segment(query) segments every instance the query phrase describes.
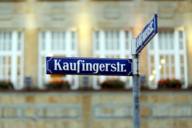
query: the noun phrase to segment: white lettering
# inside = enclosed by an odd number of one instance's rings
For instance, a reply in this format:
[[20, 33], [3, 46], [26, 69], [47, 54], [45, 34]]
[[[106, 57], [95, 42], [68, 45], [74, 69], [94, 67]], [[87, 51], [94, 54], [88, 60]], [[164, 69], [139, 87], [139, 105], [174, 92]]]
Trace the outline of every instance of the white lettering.
[[120, 68], [121, 72], [126, 72], [126, 69], [124, 69], [126, 65], [125, 64], [121, 64], [121, 70]]
[[116, 72], [117, 69], [116, 64], [111, 64], [111, 70], [112, 72]]
[[74, 71], [76, 70], [76, 64], [74, 63], [70, 63], [70, 69]]
[[63, 65], [63, 70], [69, 70], [69, 64], [66, 62], [64, 62]]
[[90, 63], [85, 62], [85, 60], [78, 60], [75, 62], [64, 61], [64, 62], [60, 59], [54, 59], [54, 70], [65, 71], [73, 71], [74, 73], [74, 70], [77, 74], [83, 72], [87, 72], [95, 74], [97, 74], [101, 72], [127, 72], [126, 65], [127, 64], [121, 64], [120, 62], [112, 63], [94, 63], [88, 62]]
[[108, 68], [110, 64], [108, 63], [106, 63], [105, 66], [105, 71], [108, 71]]
[[145, 45], [142, 43], [148, 43], [143, 41], [147, 41], [147, 38], [149, 38], [149, 35], [154, 31], [153, 26], [153, 22], [151, 22], [148, 26], [143, 32], [139, 34], [138, 38], [136, 40], [136, 46], [137, 48], [141, 46], [141, 45]]
[[100, 64], [100, 67], [99, 68], [101, 72], [105, 71], [105, 65], [104, 64]]
[[97, 63], [93, 64], [93, 70], [95, 74], [97, 74], [99, 70], [99, 65], [100, 64]]
[[121, 63], [117, 62], [117, 72], [120, 72], [120, 64]]
[[83, 64], [84, 60], [78, 60], [77, 63], [77, 73], [80, 73], [80, 63], [82, 62]]
[[[60, 63], [61, 60], [54, 59], [54, 70], [59, 70], [61, 71], [62, 69]], [[59, 69], [57, 69], [57, 68], [58, 68]]]
[[86, 71], [92, 71], [92, 64], [90, 63], [86, 63]]

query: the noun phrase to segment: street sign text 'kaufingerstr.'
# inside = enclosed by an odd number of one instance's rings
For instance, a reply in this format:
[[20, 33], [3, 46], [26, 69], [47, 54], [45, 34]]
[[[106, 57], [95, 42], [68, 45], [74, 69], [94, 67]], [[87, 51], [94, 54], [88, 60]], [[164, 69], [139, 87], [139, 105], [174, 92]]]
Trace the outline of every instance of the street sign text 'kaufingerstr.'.
[[62, 74], [81, 75], [109, 75], [128, 76], [132, 76], [132, 59], [117, 59], [99, 58], [66, 58], [50, 57], [46, 57], [46, 70], [47, 74]]

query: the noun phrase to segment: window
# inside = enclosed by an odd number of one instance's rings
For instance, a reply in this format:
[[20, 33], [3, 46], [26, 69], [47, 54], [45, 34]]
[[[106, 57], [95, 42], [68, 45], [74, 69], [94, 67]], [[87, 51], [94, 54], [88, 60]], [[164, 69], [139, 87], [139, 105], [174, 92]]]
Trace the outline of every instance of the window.
[[[131, 56], [131, 37], [132, 39], [131, 34], [129, 31], [119, 30], [112, 30], [108, 31], [98, 30], [99, 31], [94, 31], [93, 36], [93, 53], [94, 57], [107, 58], [130, 58]], [[112, 76], [93, 76], [93, 87], [96, 89], [100, 88], [99, 87], [98, 85], [106, 79], [111, 78], [118, 78], [127, 83], [131, 86], [131, 79], [127, 77], [121, 76], [122, 77]]]
[[0, 80], [6, 80], [10, 81], [14, 84], [14, 88], [17, 89], [21, 89], [23, 86], [23, 45], [24, 43], [23, 34], [22, 32], [14, 31], [0, 31]]
[[[53, 31], [43, 31], [39, 33], [39, 54], [39, 84], [42, 88], [44, 84], [50, 81], [52, 77], [50, 75], [46, 75], [46, 70], [45, 57], [49, 56], [64, 57], [76, 57], [77, 55], [77, 35], [75, 31], [65, 31], [61, 32]], [[78, 88], [78, 77], [76, 76], [72, 76], [68, 75], [66, 76], [62, 76], [61, 80], [62, 79], [69, 81], [72, 86], [71, 88], [74, 89]]]
[[188, 82], [187, 73], [187, 64], [186, 55], [185, 40], [184, 31], [180, 30], [176, 30], [174, 31], [165, 31], [159, 32], [157, 36], [155, 38], [152, 43], [149, 44], [148, 55], [148, 59], [149, 65], [148, 63], [149, 69], [149, 81], [152, 87], [153, 86], [154, 86], [157, 81], [161, 79], [165, 79], [167, 78], [171, 79], [174, 78], [179, 79], [184, 83], [184, 87], [186, 87]]

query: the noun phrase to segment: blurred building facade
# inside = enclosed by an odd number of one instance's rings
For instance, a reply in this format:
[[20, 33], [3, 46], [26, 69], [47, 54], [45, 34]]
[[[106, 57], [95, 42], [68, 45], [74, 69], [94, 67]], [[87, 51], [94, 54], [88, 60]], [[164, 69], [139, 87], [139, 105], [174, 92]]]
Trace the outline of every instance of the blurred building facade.
[[[151, 88], [156, 88], [156, 82], [161, 79], [170, 78], [175, 78], [180, 79], [183, 83], [183, 87], [185, 88], [192, 83], [192, 54], [192, 0], [183, 0], [179, 1], [173, 0], [169, 1], [165, 0], [7, 0], [0, 0], [0, 80], [11, 80], [14, 84], [16, 89], [20, 89], [24, 87], [24, 78], [31, 78], [33, 85], [43, 88], [45, 83], [53, 78], [45, 74], [45, 56], [77, 57], [104, 57], [127, 58], [131, 58], [131, 40], [136, 37], [143, 27], [152, 17], [156, 12], [159, 17], [159, 33], [151, 42], [149, 46], [145, 48], [140, 57], [140, 73], [144, 76]], [[67, 79], [72, 85], [71, 89], [76, 89], [83, 85], [92, 86], [97, 90], [101, 82], [108, 78], [104, 76], [66, 76], [62, 79]], [[128, 83], [127, 87], [131, 86], [131, 78], [123, 77], [118, 77], [122, 80]]]

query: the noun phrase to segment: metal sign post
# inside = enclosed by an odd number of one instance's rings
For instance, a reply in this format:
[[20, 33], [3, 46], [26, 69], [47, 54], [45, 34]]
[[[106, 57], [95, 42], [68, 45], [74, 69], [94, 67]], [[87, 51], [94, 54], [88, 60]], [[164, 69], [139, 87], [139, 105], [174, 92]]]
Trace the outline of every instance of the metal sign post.
[[139, 54], [136, 54], [136, 47], [135, 43], [136, 45], [135, 40], [136, 42], [135, 38], [132, 43], [132, 55], [133, 59], [132, 57], [133, 61], [133, 85], [132, 89], [133, 99], [133, 122], [134, 128], [140, 128], [140, 99], [139, 101], [140, 95], [140, 90], [139, 75]]
[[158, 27], [157, 20], [158, 22], [157, 15], [156, 13], [153, 18], [144, 28], [138, 36], [134, 39], [133, 38], [132, 45], [132, 52], [133, 70], [133, 86], [132, 90], [133, 96], [133, 122], [134, 128], [140, 128], [140, 86], [139, 69], [139, 54], [142, 50], [157, 33], [158, 31]]

